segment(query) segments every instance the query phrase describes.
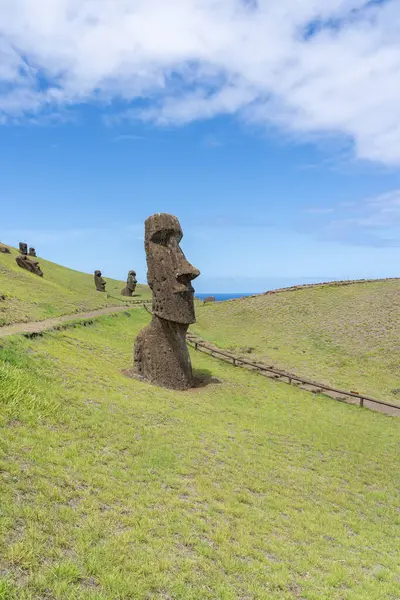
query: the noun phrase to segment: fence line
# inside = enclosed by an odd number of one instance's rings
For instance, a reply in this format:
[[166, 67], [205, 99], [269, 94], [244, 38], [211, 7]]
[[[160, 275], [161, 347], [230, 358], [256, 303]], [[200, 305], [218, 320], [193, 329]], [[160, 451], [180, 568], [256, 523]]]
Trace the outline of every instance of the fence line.
[[112, 298], [128, 305], [136, 305], [148, 303], [150, 303], [153, 301], [150, 299], [143, 299], [127, 300], [128, 297], [121, 297], [123, 298], [113, 296], [113, 295], [107, 293], [107, 298]]
[[272, 378], [291, 384], [294, 382], [311, 387], [310, 391], [316, 393], [327, 393], [331, 397], [331, 393], [337, 394], [343, 398], [333, 398], [344, 402], [348, 398], [358, 399], [360, 407], [364, 407], [364, 403], [367, 402], [386, 407], [398, 412], [398, 416], [400, 416], [400, 406], [386, 401], [377, 399], [357, 392], [344, 390], [310, 380], [295, 374], [283, 371], [273, 366], [245, 359], [228, 352], [219, 349], [212, 346], [193, 333], [189, 333], [187, 337], [188, 342], [195, 350], [203, 352], [212, 356], [228, 362], [232, 361], [232, 366], [248, 366], [255, 370], [260, 372], [269, 373]]

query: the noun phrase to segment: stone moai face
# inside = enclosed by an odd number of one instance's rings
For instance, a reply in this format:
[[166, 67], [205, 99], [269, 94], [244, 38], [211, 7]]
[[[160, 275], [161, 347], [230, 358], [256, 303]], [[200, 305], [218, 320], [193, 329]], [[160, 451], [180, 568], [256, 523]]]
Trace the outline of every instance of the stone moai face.
[[179, 221], [175, 216], [163, 213], [158, 213], [148, 218], [145, 223], [145, 246], [148, 270], [147, 279], [153, 294], [153, 313], [163, 319], [183, 324], [190, 324], [195, 322], [194, 300], [194, 290], [190, 282], [200, 275], [200, 271], [189, 263], [180, 247], [180, 243], [183, 233]]
[[28, 247], [26, 243], [19, 242], [19, 250], [22, 255], [27, 255], [28, 253]]
[[16, 257], [16, 261], [19, 266], [41, 277], [43, 277], [43, 273], [40, 268], [39, 263], [38, 261], [34, 261], [29, 258], [25, 255], [20, 255]]
[[132, 286], [133, 285], [135, 286], [137, 283], [136, 276], [136, 272], [132, 270], [128, 272], [127, 284]]
[[29, 256], [37, 257], [36, 256], [36, 252], [35, 248], [31, 247], [29, 249]]
[[98, 291], [105, 292], [106, 282], [102, 277], [102, 274], [100, 270], [96, 270], [94, 273], [94, 280], [96, 288]]

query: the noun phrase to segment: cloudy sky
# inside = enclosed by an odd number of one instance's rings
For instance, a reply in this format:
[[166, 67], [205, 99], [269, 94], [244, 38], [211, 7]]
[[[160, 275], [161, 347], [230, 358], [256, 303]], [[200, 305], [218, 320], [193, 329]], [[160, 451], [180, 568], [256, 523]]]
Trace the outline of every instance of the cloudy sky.
[[55, 0], [0, 0], [0, 240], [15, 245], [21, 239], [37, 247], [39, 255], [85, 271], [100, 268], [106, 276], [122, 277], [133, 267], [144, 281], [143, 220], [156, 211], [172, 212], [180, 218], [185, 232], [183, 248], [202, 273], [197, 286], [198, 291], [260, 291], [274, 285], [331, 278], [397, 276], [400, 257], [400, 7], [397, 0]]

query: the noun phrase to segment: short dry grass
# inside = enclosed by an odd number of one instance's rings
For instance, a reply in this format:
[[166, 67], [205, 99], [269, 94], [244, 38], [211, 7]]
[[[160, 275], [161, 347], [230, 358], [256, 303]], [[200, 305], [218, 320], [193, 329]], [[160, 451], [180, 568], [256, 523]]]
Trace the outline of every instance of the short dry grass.
[[[15, 262], [15, 258], [18, 254], [17, 250], [11, 249], [11, 255], [0, 253], [0, 295], [6, 295], [6, 301], [0, 301], [0, 326], [16, 322], [24, 322], [41, 320], [62, 315], [92, 310], [108, 306], [118, 305], [123, 298], [120, 293], [125, 283], [110, 279], [104, 274], [107, 284], [107, 294], [100, 293], [95, 290], [93, 276], [75, 271], [38, 258], [44, 274], [43, 279], [20, 268]], [[137, 299], [150, 297], [150, 291], [146, 285], [138, 285], [137, 290]]]
[[100, 319], [93, 327], [69, 329], [32, 340], [12, 337], [3, 342], [0, 352], [0, 591], [0, 600], [235, 600], [391, 600], [400, 599], [399, 420], [335, 402], [224, 364], [199, 353], [193, 356], [195, 369], [220, 381], [185, 393], [163, 390], [124, 376], [121, 371], [131, 365], [134, 337], [149, 317], [143, 310], [133, 310], [129, 313]]
[[192, 328], [198, 334], [224, 348], [251, 350], [250, 355], [280, 367], [319, 381], [400, 403], [400, 281], [382, 281], [374, 283], [355, 284], [349, 286], [312, 288], [211, 305], [199, 306], [197, 312], [198, 323]]

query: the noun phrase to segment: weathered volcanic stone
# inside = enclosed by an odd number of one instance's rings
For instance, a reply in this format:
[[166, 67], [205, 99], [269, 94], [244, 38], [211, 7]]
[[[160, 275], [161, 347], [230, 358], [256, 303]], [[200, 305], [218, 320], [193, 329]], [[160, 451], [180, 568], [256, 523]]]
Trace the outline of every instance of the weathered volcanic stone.
[[28, 247], [26, 243], [19, 242], [19, 250], [22, 256], [23, 255], [27, 255], [28, 253]]
[[191, 362], [186, 342], [186, 334], [189, 325], [195, 322], [194, 299], [194, 290], [190, 282], [201, 273], [187, 261], [180, 247], [180, 242], [183, 235], [179, 220], [174, 216], [162, 212], [148, 218], [145, 223], [145, 247], [148, 269], [147, 280], [153, 294], [153, 315], [151, 323], [137, 335], [134, 355], [136, 372], [142, 377], [152, 383], [166, 388], [184, 390], [193, 386], [193, 378]]
[[34, 274], [39, 275], [37, 276], [43, 277], [43, 273], [40, 268], [39, 266], [39, 262], [38, 261], [34, 261], [29, 258], [25, 255], [20, 255], [16, 257], [16, 261], [18, 265], [22, 268], [27, 270]]
[[29, 249], [29, 256], [34, 257], [36, 257], [36, 252], [35, 248], [31, 247]]
[[9, 254], [10, 254], [10, 249], [6, 246], [4, 244], [0, 243], [0, 253]]
[[132, 297], [136, 289], [137, 281], [136, 276], [136, 272], [132, 270], [128, 272], [127, 284], [126, 287], [122, 289], [121, 293], [123, 296], [127, 296]]
[[97, 291], [101, 292], [105, 292], [106, 282], [102, 277], [102, 275], [101, 271], [97, 270], [94, 273], [94, 280], [96, 288]]

